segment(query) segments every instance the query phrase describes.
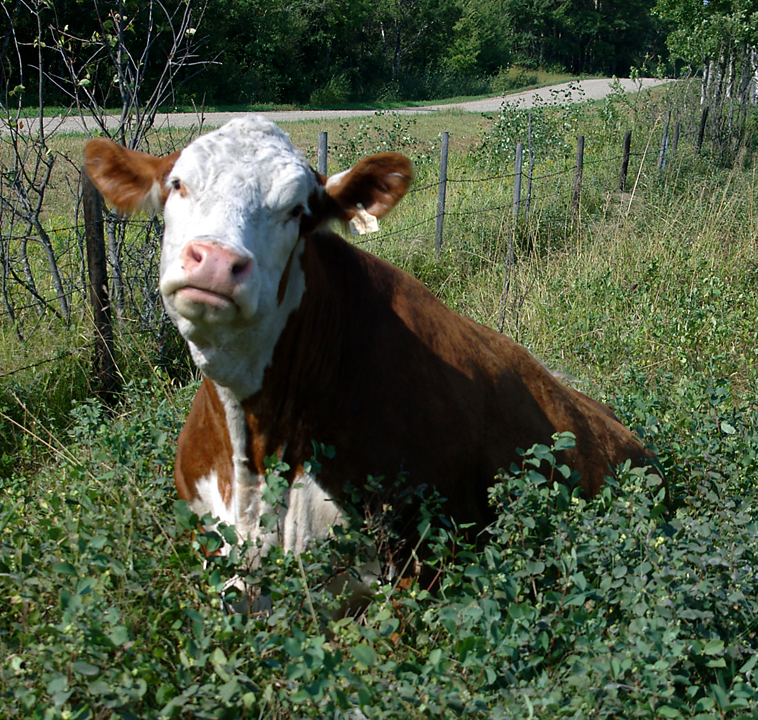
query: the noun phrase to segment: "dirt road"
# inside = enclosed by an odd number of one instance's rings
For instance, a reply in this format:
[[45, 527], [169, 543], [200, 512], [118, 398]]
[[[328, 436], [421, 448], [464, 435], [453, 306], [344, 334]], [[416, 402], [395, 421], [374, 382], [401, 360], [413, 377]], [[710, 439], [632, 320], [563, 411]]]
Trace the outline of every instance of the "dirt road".
[[[403, 114], [427, 114], [446, 110], [457, 109], [475, 113], [495, 112], [499, 109], [504, 100], [510, 103], [522, 103], [526, 107], [532, 107], [538, 99], [549, 100], [553, 92], [571, 89], [571, 100], [589, 100], [602, 99], [611, 92], [611, 79], [589, 79], [501, 96], [466, 102], [399, 109], [391, 111]], [[244, 113], [222, 112], [210, 112], [201, 116], [193, 113], [181, 113], [161, 114], [156, 117], [155, 128], [185, 128], [196, 126], [201, 122], [206, 127], [218, 127], [234, 117]], [[375, 110], [298, 110], [294, 111], [274, 111], [261, 113], [275, 122], [331, 118], [344, 118], [373, 115]], [[97, 131], [97, 124], [90, 118], [71, 117], [65, 118], [51, 118], [45, 132], [70, 132]], [[621, 86], [628, 92], [655, 86], [669, 81], [646, 78], [637, 82], [627, 79], [620, 79]], [[118, 125], [118, 116], [107, 118], [107, 127], [114, 128]]]

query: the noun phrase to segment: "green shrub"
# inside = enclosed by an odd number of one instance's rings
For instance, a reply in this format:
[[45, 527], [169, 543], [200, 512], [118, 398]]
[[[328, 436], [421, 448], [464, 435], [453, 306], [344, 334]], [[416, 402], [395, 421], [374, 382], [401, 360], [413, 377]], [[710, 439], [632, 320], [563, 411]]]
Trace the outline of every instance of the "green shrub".
[[[691, 388], [702, 409], [685, 429], [648, 414], [662, 406], [660, 397], [635, 405], [634, 379], [630, 377], [629, 396], [619, 403], [621, 412], [633, 412], [662, 446], [699, 434], [710, 439], [693, 456], [676, 458], [681, 483], [671, 488], [671, 511], [662, 506], [664, 494], [657, 472], [624, 467], [596, 501], [583, 500], [565, 481], [572, 473], [556, 461], [555, 451], [573, 443], [571, 436], [558, 436], [554, 447], [535, 446], [491, 490], [499, 518], [477, 545], [466, 544], [451, 525], [435, 521], [434, 501], [422, 519], [436, 589], [381, 584], [361, 619], [331, 619], [342, 598], [332, 596], [329, 581], [335, 571], [354, 572], [376, 541], [378, 524], [364, 526], [362, 514], [297, 559], [275, 548], [260, 566], [249, 568], [246, 551], [230, 528], [190, 535], [200, 520], [175, 498], [168, 477], [180, 409], [155, 400], [149, 384], [130, 388], [131, 400], [114, 423], [95, 401], [75, 407], [70, 446], [56, 472], [6, 483], [0, 514], [0, 576], [6, 602], [0, 611], [0, 692], [7, 717], [92, 718], [109, 711], [118, 717], [352, 717], [358, 708], [366, 718], [539, 717], [694, 717], [714, 713], [729, 716], [758, 710], [758, 660], [754, 645], [758, 607], [758, 524], [755, 515], [756, 411], [732, 408], [723, 386]], [[272, 613], [230, 615], [224, 608], [236, 599], [228, 581], [238, 574], [272, 599]], [[215, 551], [226, 539], [233, 551], [203, 563], [204, 550]], [[276, 499], [280, 466], [271, 460], [268, 484]], [[701, 474], [699, 464], [707, 459], [709, 471]]]
[[350, 97], [351, 92], [350, 81], [347, 75], [343, 74], [332, 77], [323, 88], [313, 91], [310, 96], [309, 105], [316, 107], [340, 106], [345, 104]]

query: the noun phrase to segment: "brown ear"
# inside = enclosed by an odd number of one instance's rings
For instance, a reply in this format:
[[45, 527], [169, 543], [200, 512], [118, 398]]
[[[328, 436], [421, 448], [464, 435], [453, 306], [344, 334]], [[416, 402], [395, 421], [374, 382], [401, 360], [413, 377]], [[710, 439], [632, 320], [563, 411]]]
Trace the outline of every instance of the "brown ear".
[[340, 219], [350, 219], [356, 214], [359, 204], [367, 212], [377, 218], [381, 218], [392, 210], [407, 192], [413, 179], [412, 163], [409, 159], [396, 153], [387, 152], [371, 156], [364, 159], [351, 169], [330, 177], [326, 183], [326, 192], [336, 203], [344, 215]]
[[120, 213], [131, 213], [137, 211], [158, 212], [163, 208], [168, 192], [165, 186], [166, 179], [180, 153], [177, 152], [163, 158], [157, 158], [145, 153], [128, 149], [104, 138], [99, 138], [89, 141], [84, 150], [86, 171], [92, 181], [108, 202], [115, 206]]

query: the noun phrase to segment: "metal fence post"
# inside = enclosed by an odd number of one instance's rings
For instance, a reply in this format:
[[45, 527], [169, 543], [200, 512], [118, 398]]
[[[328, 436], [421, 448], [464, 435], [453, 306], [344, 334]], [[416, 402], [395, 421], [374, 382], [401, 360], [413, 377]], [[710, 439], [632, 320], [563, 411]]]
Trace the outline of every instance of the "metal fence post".
[[669, 141], [669, 131], [671, 116], [671, 110], [669, 110], [664, 128], [658, 162], [658, 170], [662, 171], [665, 170], [666, 164], [666, 158]]
[[578, 214], [580, 203], [583, 168], [584, 136], [580, 134], [577, 138], [576, 164], [572, 199], [572, 211], [575, 216]]
[[705, 106], [702, 113], [700, 126], [697, 143], [697, 149], [698, 155], [701, 151], [704, 138], [705, 129], [709, 112], [709, 106]]
[[520, 208], [521, 190], [523, 155], [523, 150], [524, 146], [522, 142], [518, 142], [516, 148], [514, 183], [513, 196], [513, 205], [512, 212], [514, 220], [514, 228], [517, 222]]
[[448, 148], [449, 140], [449, 132], [442, 132], [441, 143], [440, 168], [439, 181], [439, 190], [436, 221], [435, 252], [436, 258], [439, 262], [441, 258], [442, 238], [444, 221], [447, 177]]
[[320, 131], [318, 141], [318, 151], [317, 170], [320, 175], [327, 176], [327, 160], [328, 144], [327, 140], [328, 136], [326, 131]]
[[534, 156], [532, 138], [532, 114], [530, 110], [528, 124], [528, 147], [529, 157], [527, 181], [527, 195], [525, 205], [525, 217], [528, 222], [529, 217], [531, 202], [534, 165]]
[[681, 123], [677, 122], [675, 126], [674, 134], [671, 145], [671, 160], [673, 161], [677, 150], [681, 129]]
[[624, 192], [628, 170], [632, 132], [633, 131], [627, 129], [624, 139], [622, 161], [621, 169], [619, 178], [618, 189], [619, 192]]

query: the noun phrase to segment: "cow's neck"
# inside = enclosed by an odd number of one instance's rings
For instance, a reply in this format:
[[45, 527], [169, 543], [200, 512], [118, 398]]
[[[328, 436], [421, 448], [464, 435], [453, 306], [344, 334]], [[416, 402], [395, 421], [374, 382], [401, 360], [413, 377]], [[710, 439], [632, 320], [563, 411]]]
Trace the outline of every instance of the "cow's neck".
[[[308, 424], [309, 416], [307, 408], [311, 406], [316, 392], [328, 407], [346, 378], [339, 374], [345, 372], [343, 357], [351, 336], [348, 319], [351, 315], [351, 293], [347, 287], [352, 283], [360, 285], [360, 272], [350, 260], [355, 249], [339, 237], [330, 233], [309, 239], [299, 267], [304, 273], [306, 289], [296, 310], [290, 314], [267, 364], [260, 389], [242, 401], [247, 430], [249, 456], [255, 468], [262, 469], [264, 457], [276, 454], [281, 457], [287, 447], [287, 460], [296, 474], [302, 462], [312, 456], [312, 439], [326, 442], [327, 438], [314, 437]], [[335, 245], [348, 251], [341, 263], [325, 262], [322, 256], [325, 245], [333, 249]]]
[[[298, 298], [297, 306], [289, 311], [272, 344], [254, 355], [235, 353], [235, 367], [242, 367], [243, 382], [234, 381], [229, 374], [225, 382], [206, 372], [217, 385], [225, 407], [230, 428], [245, 446], [234, 451], [246, 457], [254, 473], [263, 473], [265, 456], [286, 454], [295, 474], [301, 461], [310, 459], [313, 451], [311, 440], [327, 442], [329, 438], [313, 437], [305, 408], [312, 405], [314, 391], [328, 405], [344, 382], [344, 355], [355, 329], [350, 323], [358, 296], [366, 292], [365, 275], [357, 258], [358, 252], [342, 239], [329, 232], [309, 240], [300, 262], [293, 264], [283, 307], [290, 292]], [[246, 394], [237, 387], [255, 389]], [[245, 368], [245, 363], [252, 363], [252, 369]]]

